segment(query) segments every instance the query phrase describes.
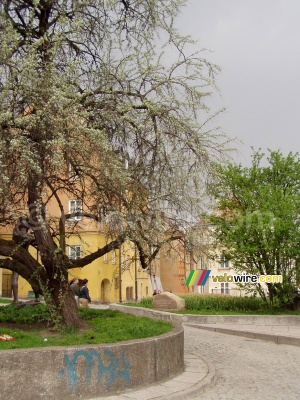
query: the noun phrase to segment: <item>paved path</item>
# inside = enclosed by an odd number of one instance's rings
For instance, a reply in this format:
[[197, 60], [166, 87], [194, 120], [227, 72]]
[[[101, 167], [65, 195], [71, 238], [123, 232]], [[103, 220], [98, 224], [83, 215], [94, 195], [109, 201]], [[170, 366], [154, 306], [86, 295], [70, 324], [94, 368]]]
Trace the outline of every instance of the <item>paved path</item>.
[[260, 340], [270, 341], [281, 344], [290, 344], [296, 346], [300, 346], [300, 324], [296, 325], [266, 325], [262, 325], [261, 320], [259, 325], [258, 323], [247, 324], [187, 324], [188, 326], [195, 327], [215, 332], [224, 333], [256, 339], [262, 339]]
[[[216, 400], [291, 400], [299, 397], [300, 389], [300, 346], [275, 343], [269, 340], [277, 341], [280, 335], [292, 337], [296, 340], [300, 339], [300, 327], [264, 326], [255, 326], [219, 325], [209, 326], [203, 325], [193, 326], [185, 325], [185, 357], [186, 369], [184, 373], [169, 381], [142, 389], [125, 392], [117, 396], [102, 397], [97, 399], [116, 400], [180, 400], [187, 399]], [[253, 334], [267, 334], [268, 341], [239, 336], [239, 334], [249, 334], [249, 332]], [[217, 332], [218, 329], [230, 332], [231, 334]]]
[[191, 327], [185, 327], [185, 350], [209, 360], [214, 365], [216, 372], [216, 382], [205, 390], [187, 398], [192, 398], [206, 400], [283, 400], [287, 400], [299, 398], [300, 388], [300, 346], [295, 346], [278, 344], [270, 342], [209, 331]]

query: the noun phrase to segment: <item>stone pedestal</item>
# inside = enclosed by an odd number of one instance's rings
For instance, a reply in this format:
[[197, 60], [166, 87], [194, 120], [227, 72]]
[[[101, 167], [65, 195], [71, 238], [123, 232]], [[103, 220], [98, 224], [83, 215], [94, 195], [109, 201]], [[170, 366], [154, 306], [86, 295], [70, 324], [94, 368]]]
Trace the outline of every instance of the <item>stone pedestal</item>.
[[154, 296], [153, 303], [154, 310], [155, 309], [165, 311], [177, 311], [185, 309], [185, 300], [174, 294], [170, 292], [164, 292]]

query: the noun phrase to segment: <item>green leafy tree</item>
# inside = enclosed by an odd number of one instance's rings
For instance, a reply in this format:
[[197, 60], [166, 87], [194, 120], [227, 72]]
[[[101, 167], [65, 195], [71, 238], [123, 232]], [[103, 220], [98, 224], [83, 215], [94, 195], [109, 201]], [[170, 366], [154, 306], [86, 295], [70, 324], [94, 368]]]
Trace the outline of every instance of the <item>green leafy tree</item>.
[[[209, 123], [213, 117], [204, 101], [214, 90], [214, 75], [219, 69], [196, 52], [191, 54], [186, 50], [194, 44], [190, 38], [180, 36], [173, 26], [173, 21], [184, 2], [180, 0], [157, 1], [153, 0], [3, 0], [0, 5], [0, 185], [0, 220], [2, 224], [16, 226], [12, 242], [0, 238], [1, 267], [8, 268], [28, 280], [36, 291], [42, 292], [55, 315], [60, 315], [66, 325], [80, 326], [81, 322], [67, 284], [68, 271], [72, 268], [84, 267], [129, 239], [136, 244], [142, 267], [146, 268], [164, 242], [178, 237], [178, 232], [198, 215], [205, 186], [203, 182], [214, 171], [215, 163], [223, 158], [227, 140]], [[99, 222], [99, 205], [101, 221], [106, 220], [107, 245], [77, 260], [69, 260], [66, 251], [65, 235], [77, 232], [76, 227], [66, 223], [74, 216]], [[62, 195], [82, 200], [82, 208], [71, 215], [64, 209]], [[51, 219], [46, 211], [50, 203], [55, 203], [59, 215]], [[28, 246], [35, 246], [39, 251], [41, 263], [34, 259], [28, 251]]]
[[237, 272], [258, 275], [283, 275], [283, 283], [266, 283], [267, 289], [265, 292], [264, 284], [258, 283], [247, 286], [249, 290], [258, 292], [267, 301], [282, 305], [292, 302], [293, 294], [299, 272], [300, 250], [300, 220], [299, 216], [300, 202], [300, 162], [299, 155], [291, 153], [286, 157], [279, 151], [271, 151], [266, 155], [257, 150], [252, 156], [252, 165], [248, 167], [232, 164], [219, 169], [218, 183], [210, 188], [216, 199], [216, 208], [210, 220], [214, 225], [213, 231], [218, 244], [226, 247], [233, 266]]

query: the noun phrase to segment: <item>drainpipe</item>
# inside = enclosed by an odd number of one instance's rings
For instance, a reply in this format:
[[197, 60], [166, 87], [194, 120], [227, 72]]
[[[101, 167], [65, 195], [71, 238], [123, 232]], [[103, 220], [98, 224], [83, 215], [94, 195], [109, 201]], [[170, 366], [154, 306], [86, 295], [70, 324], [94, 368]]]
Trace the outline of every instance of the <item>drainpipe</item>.
[[136, 245], [133, 246], [135, 246], [134, 253], [134, 261], [135, 265], [134, 263], [135, 273], [135, 299], [137, 303], [138, 301], [138, 287], [137, 270], [137, 258], [136, 260], [137, 254], [136, 249]]
[[122, 270], [121, 255], [121, 251], [122, 245], [120, 245], [119, 250], [119, 303], [122, 303]]

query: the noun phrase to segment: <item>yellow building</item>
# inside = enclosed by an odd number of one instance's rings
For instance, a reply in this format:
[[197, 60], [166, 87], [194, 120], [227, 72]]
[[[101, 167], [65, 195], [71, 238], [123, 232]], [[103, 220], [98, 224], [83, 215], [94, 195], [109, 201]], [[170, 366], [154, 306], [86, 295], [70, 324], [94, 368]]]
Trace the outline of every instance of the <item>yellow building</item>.
[[[71, 268], [69, 271], [69, 278], [70, 282], [75, 276], [81, 279], [88, 279], [88, 287], [92, 301], [105, 303], [110, 302], [116, 302], [135, 301], [147, 296], [151, 293], [151, 284], [148, 272], [141, 269], [136, 250], [132, 242], [127, 241], [118, 248], [108, 253], [92, 262], [83, 268]], [[65, 223], [66, 231], [65, 237], [66, 247], [66, 253], [70, 259], [77, 259], [92, 253], [105, 246], [109, 241], [107, 235], [107, 224], [110, 220], [104, 221], [91, 221], [90, 219], [76, 215]], [[1, 291], [2, 297], [11, 297], [11, 271], [1, 269], [0, 273]], [[77, 199], [69, 199], [64, 195], [62, 201], [65, 209], [71, 214], [82, 211], [81, 200]], [[31, 286], [20, 276], [18, 286], [20, 299], [29, 297], [33, 295]], [[47, 216], [52, 222], [56, 219], [55, 215], [59, 215], [56, 203], [47, 207]], [[1, 237], [8, 240], [12, 240], [12, 228], [1, 229]], [[30, 247], [29, 250], [33, 256], [39, 259], [39, 255], [34, 247]]]

